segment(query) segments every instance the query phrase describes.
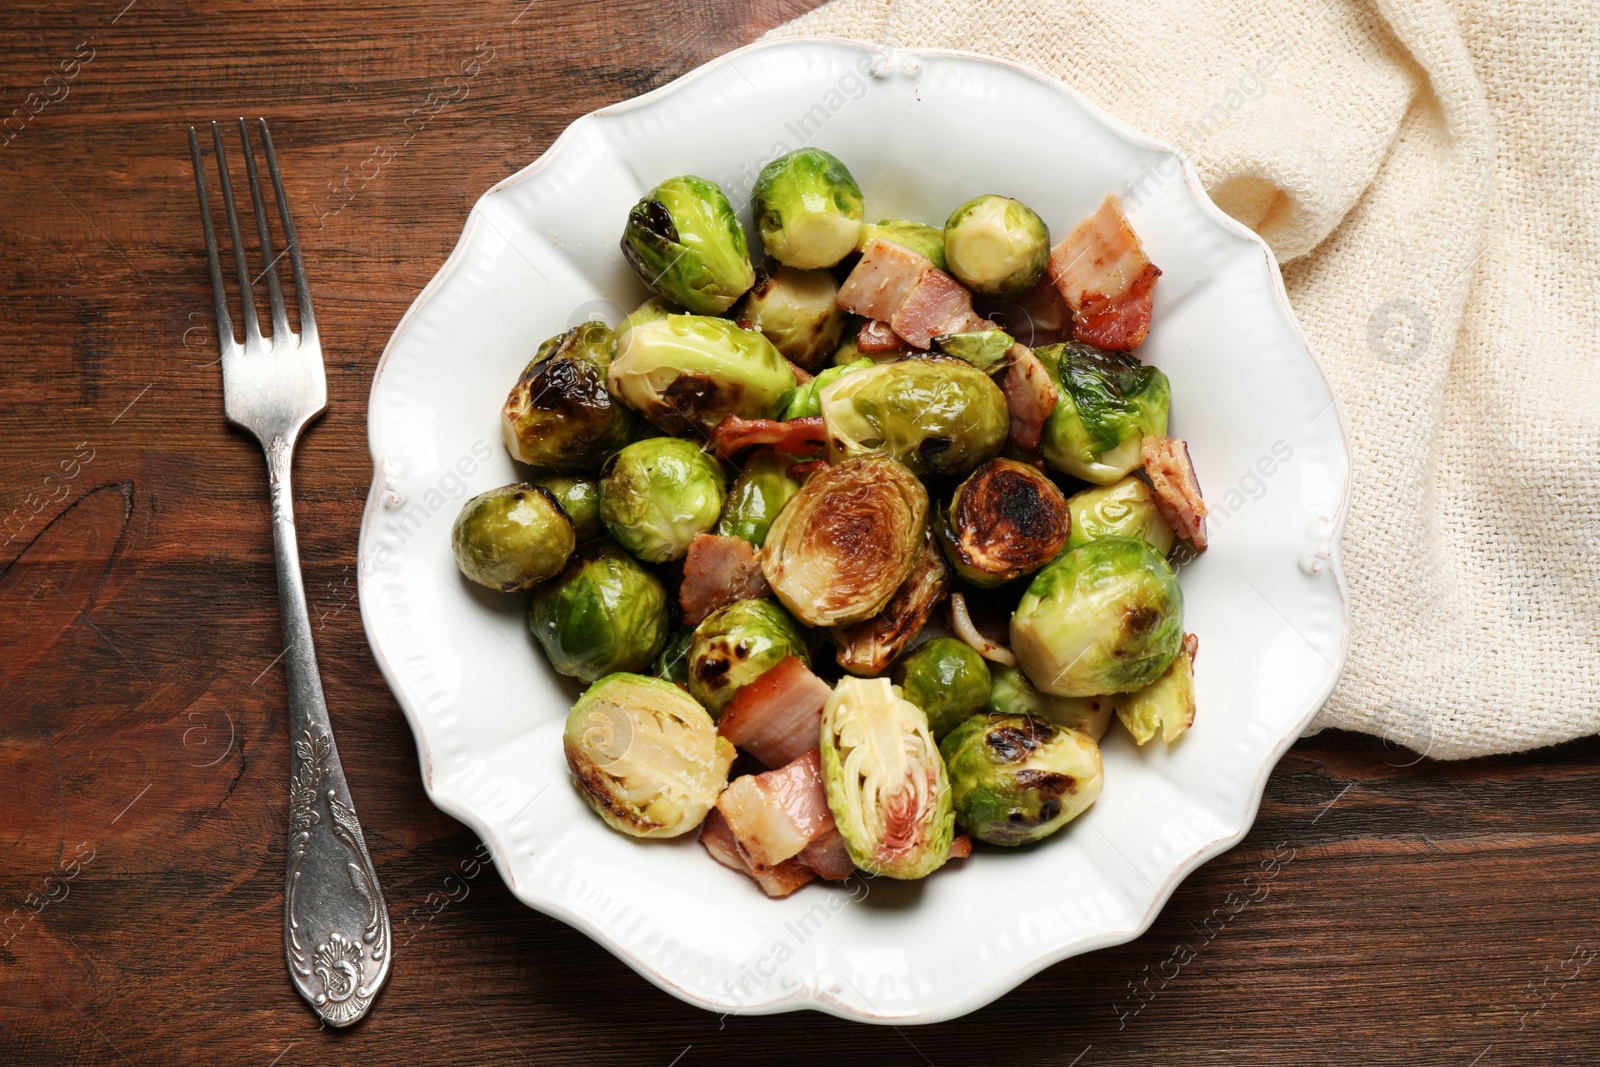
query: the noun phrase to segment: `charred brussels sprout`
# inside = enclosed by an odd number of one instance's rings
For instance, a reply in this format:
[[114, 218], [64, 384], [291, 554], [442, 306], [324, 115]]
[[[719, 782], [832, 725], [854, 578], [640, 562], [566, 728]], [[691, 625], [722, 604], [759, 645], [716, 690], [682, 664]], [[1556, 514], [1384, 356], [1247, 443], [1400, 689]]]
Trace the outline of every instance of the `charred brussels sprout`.
[[797, 388], [783, 415], [785, 420], [818, 416], [821, 412], [818, 395], [821, 390], [842, 376], [874, 365], [871, 359], [861, 357], [851, 362], [831, 366], [817, 374], [812, 380]]
[[809, 371], [820, 369], [838, 347], [848, 316], [836, 301], [838, 285], [828, 270], [801, 270], [781, 265], [771, 272], [761, 271], [754, 287], [745, 295], [732, 314], [739, 327], [759, 331], [788, 360]]
[[1074, 698], [1138, 690], [1163, 674], [1178, 651], [1182, 640], [1182, 593], [1171, 565], [1144, 540], [1109, 536], [1068, 551], [1036, 575], [1013, 615], [1010, 628], [1012, 648], [1029, 680], [1045, 693]]
[[1057, 831], [1092, 805], [1103, 788], [1103, 770], [1098, 746], [1088, 735], [1026, 715], [974, 715], [948, 733], [939, 747], [948, 768], [956, 820], [977, 839], [997, 845], [1015, 846], [1037, 841]]
[[637, 420], [632, 413], [615, 402], [606, 388], [606, 374], [616, 349], [616, 338], [603, 322], [586, 322], [544, 343], [509, 394], [502, 408], [502, 432], [507, 449], [515, 459], [534, 466], [565, 473], [592, 471], [636, 434]]
[[900, 660], [895, 666], [893, 680], [901, 687], [902, 695], [925, 712], [933, 738], [940, 739], [964, 719], [985, 707], [991, 685], [990, 668], [979, 654], [964, 642], [948, 637], [938, 637], [924, 643]]
[[749, 456], [727, 496], [723, 511], [714, 532], [720, 535], [740, 537], [758, 547], [764, 544], [773, 521], [783, 506], [800, 489], [800, 483], [786, 474], [791, 461], [769, 449], [762, 449]]
[[605, 529], [599, 518], [599, 483], [594, 478], [558, 475], [550, 475], [537, 480], [534, 484], [548, 490], [555, 498], [572, 523], [577, 542], [581, 543], [602, 535]]
[[930, 260], [937, 269], [946, 270], [945, 235], [941, 229], [921, 223], [903, 220], [881, 220], [877, 223], [864, 225], [857, 246], [857, 251], [864, 251], [868, 242], [874, 239], [882, 239], [901, 246]]
[[659, 295], [696, 314], [718, 315], [728, 310], [755, 281], [744, 232], [736, 213], [721, 189], [715, 183], [693, 176], [680, 176], [660, 183], [630, 210], [621, 243], [624, 256], [648, 287]]
[[862, 228], [863, 198], [857, 183], [843, 163], [827, 152], [814, 148], [803, 148], [770, 161], [760, 172], [752, 193], [752, 212], [767, 253], [787, 266], [806, 269], [832, 267], [855, 249]]
[[737, 601], [712, 613], [695, 628], [690, 647], [687, 665], [688, 691], [717, 717], [739, 688], [755, 679], [791, 655], [810, 663], [803, 632], [783, 608], [773, 601], [756, 599]]
[[571, 521], [548, 490], [527, 483], [504, 486], [473, 497], [464, 504], [452, 527], [451, 540], [453, 554], [460, 571], [469, 579], [488, 588], [509, 592], [525, 590], [561, 571], [577, 543]]
[[687, 690], [688, 678], [688, 659], [694, 631], [687, 627], [679, 630], [669, 638], [652, 666], [652, 675], [670, 682]]
[[723, 789], [735, 752], [733, 745], [718, 735], [709, 715], [691, 696], [669, 682], [636, 674], [618, 673], [598, 680], [580, 697], [567, 718], [563, 740], [571, 778], [589, 804], [612, 828], [635, 837], [670, 838], [689, 832], [699, 825]]
[[1182, 647], [1165, 673], [1155, 681], [1135, 692], [1115, 695], [1112, 700], [1118, 718], [1142, 747], [1160, 730], [1164, 742], [1172, 743], [1192, 725], [1195, 713], [1193, 658], [1197, 641], [1191, 636], [1186, 637]]
[[581, 548], [558, 577], [537, 587], [531, 601], [527, 623], [557, 672], [589, 682], [618, 671], [642, 671], [652, 663], [666, 640], [668, 629], [667, 591], [658, 578], [609, 542], [600, 539]]
[[1060, 402], [1043, 427], [1041, 447], [1045, 460], [1057, 469], [1099, 485], [1111, 485], [1140, 465], [1143, 437], [1166, 435], [1170, 383], [1159, 369], [1143, 365], [1131, 354], [1103, 350], [1071, 341], [1034, 350], [1058, 388]]
[[901, 696], [888, 680], [846, 677], [839, 682], [824, 706], [821, 736], [821, 763], [828, 805], [854, 865], [869, 873], [900, 879], [923, 878], [947, 861], [954, 833], [949, 781], [923, 711]]
[[982, 371], [960, 360], [946, 357], [930, 357], [879, 364], [839, 378], [819, 392], [819, 403], [826, 426], [830, 461], [869, 452], [885, 452], [918, 474], [965, 475], [1002, 450], [1009, 428], [1009, 410], [1001, 390]]
[[958, 207], [947, 220], [944, 233], [945, 252], [949, 273], [978, 293], [1000, 296], [1015, 296], [1033, 287], [1044, 274], [1050, 251], [1048, 228], [1037, 214], [1017, 200], [992, 194], [977, 197]]
[[613, 395], [661, 429], [683, 435], [706, 435], [729, 414], [749, 419], [777, 417], [797, 385], [794, 370], [760, 332], [742, 329], [730, 320], [696, 315], [670, 315], [631, 328], [624, 334], [606, 380]]
[[1042, 693], [1031, 684], [1017, 667], [996, 665], [991, 672], [991, 683], [984, 710], [994, 713], [1036, 716], [1060, 726], [1081, 731], [1097, 741], [1105, 734], [1113, 712], [1113, 696], [1061, 697]]
[[761, 555], [762, 572], [779, 600], [804, 624], [815, 627], [842, 625], [868, 619], [881, 611], [910, 574], [924, 543], [929, 498], [923, 486], [902, 464], [881, 455], [862, 455], [812, 474], [774, 520]]
[[1097, 538], [1109, 536], [1140, 537], [1165, 556], [1174, 544], [1174, 535], [1157, 509], [1151, 489], [1142, 479], [1131, 475], [1111, 485], [1082, 490], [1068, 499], [1071, 526], [1068, 547], [1073, 548]]
[[991, 329], [936, 337], [933, 343], [941, 353], [967, 361], [985, 373], [993, 375], [1008, 367], [1008, 355], [1015, 340], [1003, 330]]
[[640, 559], [657, 563], [682, 557], [696, 534], [707, 532], [715, 525], [724, 503], [724, 477], [719, 463], [692, 443], [677, 438], [663, 437], [638, 441], [619, 452], [601, 483], [600, 518], [613, 538]]
[[945, 554], [962, 577], [979, 587], [993, 587], [1039, 569], [1060, 553], [1068, 541], [1068, 503], [1057, 485], [1029, 465], [1013, 460], [996, 458], [985, 463], [957, 488], [947, 510], [941, 512], [938, 530]]

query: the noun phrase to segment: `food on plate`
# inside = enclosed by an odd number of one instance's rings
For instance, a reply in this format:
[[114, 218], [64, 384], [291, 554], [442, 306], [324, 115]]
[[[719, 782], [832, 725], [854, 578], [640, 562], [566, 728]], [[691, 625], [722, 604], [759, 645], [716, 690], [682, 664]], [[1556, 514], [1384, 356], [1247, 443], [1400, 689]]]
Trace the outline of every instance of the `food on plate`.
[[464, 504], [451, 528], [451, 548], [459, 570], [469, 579], [488, 588], [509, 592], [526, 590], [561, 571], [577, 543], [572, 522], [549, 489], [522, 482], [498, 488], [473, 497]]
[[916, 880], [972, 853], [973, 841], [1015, 846], [1053, 835], [1096, 802], [1103, 780], [1098, 743], [1115, 717], [1142, 747], [1158, 734], [1170, 745], [1195, 723], [1194, 635], [1184, 633], [1183, 596], [1168, 556], [1179, 539], [1204, 550], [1206, 507], [1186, 441], [1168, 436], [1169, 379], [1134, 352], [1148, 331], [1158, 275], [1114, 196], [1084, 220], [1058, 219], [1069, 236], [1052, 248], [1045, 218], [1016, 199], [989, 193], [956, 206], [943, 229], [905, 219], [863, 223], [865, 198], [846, 166], [828, 153], [807, 147], [766, 164], [751, 203], [765, 257], [756, 266], [733, 204], [714, 183], [688, 175], [665, 180], [635, 205], [621, 227], [623, 256], [653, 294], [615, 327], [588, 321], [541, 343], [501, 409], [506, 447], [531, 479], [471, 498], [452, 526], [452, 551], [465, 577], [503, 592], [531, 590], [527, 624], [553, 670], [590, 684], [568, 716], [563, 745], [576, 789], [609, 826], [635, 837], [697, 836], [709, 855], [773, 898], [859, 874]]

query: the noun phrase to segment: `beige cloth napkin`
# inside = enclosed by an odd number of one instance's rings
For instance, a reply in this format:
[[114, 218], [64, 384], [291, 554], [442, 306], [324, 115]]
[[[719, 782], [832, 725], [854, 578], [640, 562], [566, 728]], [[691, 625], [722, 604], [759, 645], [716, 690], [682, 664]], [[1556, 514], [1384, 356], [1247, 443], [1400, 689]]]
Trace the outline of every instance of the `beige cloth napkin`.
[[775, 31], [775, 35], [833, 34], [897, 45], [961, 48], [1009, 58], [1053, 74], [1126, 122], [1185, 150], [1218, 205], [1260, 233], [1278, 254], [1294, 309], [1332, 378], [1347, 417], [1355, 454], [1353, 503], [1342, 545], [1354, 623], [1348, 670], [1314, 725], [1362, 730], [1443, 759], [1522, 750], [1600, 731], [1600, 4], [1592, 0], [1276, 0], [1192, 0], [1148, 5], [1106, 0], [837, 0]]

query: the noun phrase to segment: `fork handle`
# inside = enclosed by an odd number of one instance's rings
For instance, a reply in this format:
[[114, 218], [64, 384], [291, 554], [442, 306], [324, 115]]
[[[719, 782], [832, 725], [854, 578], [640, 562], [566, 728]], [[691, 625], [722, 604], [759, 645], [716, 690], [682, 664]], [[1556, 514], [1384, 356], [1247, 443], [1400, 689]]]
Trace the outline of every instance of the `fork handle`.
[[286, 962], [295, 987], [329, 1025], [346, 1026], [362, 1018], [388, 975], [392, 945], [389, 916], [353, 805], [335, 744], [317, 665], [299, 559], [291, 490], [293, 440], [279, 435], [264, 446], [270, 481], [276, 563], [285, 650], [291, 744], [288, 841], [284, 922]]

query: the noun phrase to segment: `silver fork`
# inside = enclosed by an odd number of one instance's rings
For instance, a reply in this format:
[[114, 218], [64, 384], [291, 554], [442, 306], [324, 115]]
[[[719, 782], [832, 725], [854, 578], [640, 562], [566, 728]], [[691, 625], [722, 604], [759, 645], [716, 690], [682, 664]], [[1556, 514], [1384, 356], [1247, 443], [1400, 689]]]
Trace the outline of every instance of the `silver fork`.
[[[234, 338], [198, 139], [192, 126], [189, 138], [213, 286], [227, 420], [255, 435], [264, 450], [269, 475], [275, 551], [289, 697], [291, 747], [288, 842], [284, 921], [285, 958], [293, 985], [329, 1025], [346, 1026], [363, 1017], [388, 975], [393, 941], [386, 907], [350, 796], [335, 744], [315, 657], [298, 552], [291, 491], [292, 450], [303, 428], [326, 409], [325, 372], [302, 257], [266, 121], [259, 119], [259, 131], [286, 247], [276, 256], [248, 128], [241, 117], [239, 129], [262, 254], [272, 319], [271, 337], [261, 334], [220, 129], [212, 122], [215, 153], [240, 290], [245, 339], [241, 346]], [[291, 332], [276, 263], [285, 253], [289, 258], [298, 305], [300, 334]]]

